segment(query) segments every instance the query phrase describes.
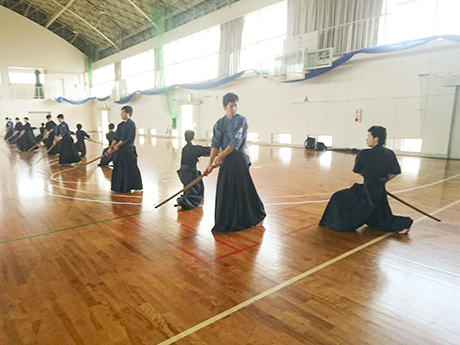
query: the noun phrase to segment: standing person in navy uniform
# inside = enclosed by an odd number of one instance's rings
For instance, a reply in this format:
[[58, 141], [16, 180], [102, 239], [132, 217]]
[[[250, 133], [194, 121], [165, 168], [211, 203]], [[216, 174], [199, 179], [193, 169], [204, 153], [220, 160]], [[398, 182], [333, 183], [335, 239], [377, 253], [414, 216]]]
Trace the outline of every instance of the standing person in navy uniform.
[[133, 112], [132, 106], [124, 106], [121, 110], [121, 117], [123, 121], [118, 125], [114, 140], [106, 153], [110, 154], [114, 153], [114, 166], [112, 174], [111, 190], [116, 193], [122, 193], [129, 192], [133, 190], [142, 190], [143, 188], [141, 175], [137, 163], [137, 153], [134, 144], [136, 133], [136, 128], [135, 124], [131, 119]]
[[54, 143], [54, 140], [57, 134], [57, 126], [55, 122], [52, 119], [51, 115], [47, 115], [46, 117], [47, 121], [45, 128], [44, 140], [43, 140], [46, 146], [48, 154], [51, 155], [55, 155], [59, 153], [59, 149], [57, 145], [55, 145], [51, 151], [49, 151], [51, 147]]
[[249, 159], [245, 151], [248, 126], [247, 120], [244, 116], [237, 114], [238, 96], [233, 93], [227, 93], [223, 99], [223, 104], [225, 116], [217, 121], [214, 127], [210, 158], [206, 173], [211, 173], [214, 168], [220, 166], [217, 183], [215, 213], [215, 225], [211, 231], [215, 232], [239, 231], [254, 226], [261, 226], [266, 215], [262, 201], [259, 197], [249, 172]]
[[24, 117], [24, 123], [25, 123], [23, 127], [24, 134], [23, 136], [24, 140], [23, 151], [29, 151], [33, 146], [33, 150], [37, 150], [39, 148], [36, 144], [37, 142], [34, 135], [33, 130], [37, 128], [35, 127], [31, 127], [28, 117]]
[[388, 203], [386, 187], [386, 182], [401, 173], [400, 166], [393, 151], [384, 146], [386, 139], [386, 128], [379, 126], [371, 126], [368, 131], [367, 145], [371, 148], [360, 151], [356, 157], [353, 172], [360, 174], [364, 177], [364, 184], [355, 183], [351, 188], [338, 191], [332, 195], [319, 224], [333, 231], [352, 232], [362, 226], [367, 225], [374, 229], [389, 232], [399, 232], [403, 234], [408, 233], [413, 221], [410, 217], [394, 216]]
[[60, 113], [57, 117], [60, 124], [58, 125], [57, 130], [58, 135], [55, 139], [55, 143], [60, 142], [60, 149], [59, 164], [64, 165], [68, 165], [74, 163], [80, 162], [81, 159], [75, 147], [68, 125], [64, 120], [64, 116]]

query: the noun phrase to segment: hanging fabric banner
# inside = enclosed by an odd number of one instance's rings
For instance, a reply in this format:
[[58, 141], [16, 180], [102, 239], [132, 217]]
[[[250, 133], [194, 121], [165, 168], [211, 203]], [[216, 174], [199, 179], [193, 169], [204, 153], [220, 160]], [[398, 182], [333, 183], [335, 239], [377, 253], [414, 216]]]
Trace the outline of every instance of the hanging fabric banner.
[[97, 100], [102, 102], [107, 100], [111, 97], [109, 96], [107, 96], [103, 98], [92, 97], [86, 98], [88, 99], [77, 100], [73, 100], [62, 97], [58, 97], [54, 99], [59, 103], [67, 102], [68, 103], [75, 105], [79, 105], [89, 102], [87, 101], [92, 101]]
[[440, 36], [434, 36], [426, 38], [411, 40], [393, 44], [389, 44], [380, 46], [365, 48], [352, 52], [344, 54], [340, 57], [334, 61], [331, 67], [322, 68], [309, 71], [306, 75], [304, 79], [289, 81], [287, 82], [297, 82], [306, 80], [311, 79], [328, 72], [338, 67], [346, 62], [351, 59], [354, 55], [362, 53], [365, 54], [375, 54], [395, 52], [406, 50], [440, 39], [450, 40], [455, 42], [460, 43], [460, 35], [442, 35]]
[[201, 90], [208, 89], [220, 86], [230, 82], [237, 78], [241, 76], [245, 73], [245, 71], [241, 71], [232, 75], [224, 76], [220, 77], [216, 79], [196, 84], [179, 84], [178, 86], [184, 89], [193, 90]]

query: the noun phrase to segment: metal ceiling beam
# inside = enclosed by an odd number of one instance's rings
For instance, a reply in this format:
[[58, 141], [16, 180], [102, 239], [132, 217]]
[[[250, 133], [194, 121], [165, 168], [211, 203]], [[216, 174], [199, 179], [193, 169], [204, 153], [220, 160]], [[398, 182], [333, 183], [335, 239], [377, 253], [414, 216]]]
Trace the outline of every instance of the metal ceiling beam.
[[[212, 6], [210, 3], [204, 0], [193, 0], [189, 3], [189, 7], [185, 8], [179, 8], [168, 5], [166, 5], [164, 1], [160, 0], [155, 0], [165, 6], [167, 6], [174, 9], [171, 13], [166, 16], [165, 19], [168, 19], [175, 16], [180, 13], [185, 12], [191, 9], [192, 7], [202, 3], [209, 4], [207, 5]], [[132, 39], [136, 37], [141, 33], [149, 29], [149, 25], [143, 25], [137, 28], [139, 32], [138, 33], [125, 37], [124, 41], [127, 40]], [[190, 18], [195, 19], [192, 15], [187, 15], [189, 19]], [[107, 48], [105, 48], [101, 50], [101, 52], [107, 50]], [[213, 3], [213, 8], [214, 8], [218, 7], [214, 4]], [[154, 37], [150, 36], [146, 39]]]
[[70, 0], [65, 7], [64, 7], [60, 10], [55, 13], [50, 19], [47, 23], [45, 27], [47, 29], [62, 13], [76, 0]]
[[180, 13], [185, 12], [197, 5], [205, 1], [203, 0], [195, 0], [197, 1], [192, 1], [187, 5], [189, 5], [188, 7], [180, 8], [177, 9], [172, 12], [165, 17], [165, 19], [168, 19]]
[[77, 32], [74, 37], [70, 40], [70, 43], [73, 44], [76, 39], [77, 38], [79, 34]]
[[[99, 30], [84, 19], [72, 11], [68, 9], [67, 10], [67, 11], [75, 16], [104, 38], [106, 40], [118, 50], [116, 51], [121, 51], [120, 47], [119, 47], [111, 40], [104, 34]], [[52, 0], [53, 2], [62, 7], [65, 7], [56, 1], [56, 0]]]
[[102, 15], [98, 20], [95, 26], [97, 28], [100, 24], [104, 18]]
[[160, 30], [160, 28], [145, 12], [140, 8], [131, 0], [126, 0], [140, 13], [155, 27]]
[[[169, 5], [168, 5], [164, 2], [160, 0], [155, 0], [157, 1], [163, 5], [174, 9], [173, 11], [164, 17], [165, 20], [169, 19], [183, 12], [185, 12], [192, 8], [192, 7], [197, 5], [206, 1], [202, 0], [198, 0], [192, 1], [189, 3], [190, 6], [186, 8], [179, 8]], [[148, 26], [144, 25], [143, 25], [139, 27], [138, 26], [139, 32], [141, 32], [148, 29]], [[130, 35], [128, 38], [138, 35], [136, 34]], [[161, 31], [163, 30], [159, 28], [160, 32]]]
[[14, 10], [17, 6], [22, 5], [24, 4], [23, 0], [21, 0], [14, 5], [10, 7], [8, 7], [12, 10]]
[[31, 9], [31, 5], [30, 2], [24, 14], [24, 15], [26, 18], [28, 14], [30, 9]]

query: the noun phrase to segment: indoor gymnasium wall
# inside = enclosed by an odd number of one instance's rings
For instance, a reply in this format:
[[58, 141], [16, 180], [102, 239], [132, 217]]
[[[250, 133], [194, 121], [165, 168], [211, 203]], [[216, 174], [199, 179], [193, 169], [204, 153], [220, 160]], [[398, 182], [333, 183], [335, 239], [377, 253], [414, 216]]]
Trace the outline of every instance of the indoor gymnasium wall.
[[[216, 120], [224, 114], [221, 103], [222, 96], [231, 90], [240, 96], [239, 112], [248, 118], [251, 132], [259, 133], [261, 143], [271, 143], [273, 134], [292, 134], [292, 145], [302, 145], [307, 136], [327, 135], [333, 137], [333, 148], [364, 148], [368, 128], [373, 124], [387, 127], [389, 138], [423, 139], [422, 156], [443, 158], [447, 156], [455, 88], [451, 86], [446, 86], [445, 79], [459, 72], [460, 44], [439, 40], [411, 49], [393, 53], [365, 55], [360, 53], [335, 70], [313, 79], [299, 82], [279, 84], [267, 81], [250, 72], [232, 82], [213, 89], [193, 91], [176, 88], [167, 95], [155, 96], [137, 96], [129, 103], [135, 110], [134, 118], [139, 128], [156, 129], [158, 135], [163, 135], [165, 127], [171, 123], [170, 115], [180, 113], [180, 105], [192, 98], [195, 108], [196, 138], [207, 138]], [[168, 33], [168, 41], [182, 37], [188, 32], [193, 33], [250, 12], [248, 1], [242, 1], [241, 8], [235, 7], [238, 3]], [[150, 41], [131, 48], [131, 56], [152, 48], [159, 42]], [[110, 107], [110, 121], [118, 123], [121, 105], [107, 102]], [[128, 57], [128, 52], [100, 60], [94, 68]], [[361, 112], [361, 122], [355, 122], [356, 110]], [[177, 127], [181, 133], [180, 120]]]
[[[93, 105], [89, 104], [78, 106], [67, 104], [60, 104], [48, 98], [39, 100], [20, 98], [14, 99], [13, 88], [9, 88], [8, 67], [37, 68], [45, 70], [45, 88], [56, 86], [55, 80], [63, 81], [66, 97], [75, 98], [82, 95], [86, 59], [84, 55], [69, 43], [48, 30], [28, 19], [10, 10], [0, 6], [0, 56], [1, 90], [0, 107], [4, 115], [12, 118], [29, 116], [33, 126], [39, 127], [41, 122], [45, 122], [43, 114], [49, 112], [54, 117], [60, 113], [64, 114], [71, 128], [75, 128], [76, 123], [81, 122], [88, 131], [96, 130]], [[31, 94], [33, 96], [33, 84]]]

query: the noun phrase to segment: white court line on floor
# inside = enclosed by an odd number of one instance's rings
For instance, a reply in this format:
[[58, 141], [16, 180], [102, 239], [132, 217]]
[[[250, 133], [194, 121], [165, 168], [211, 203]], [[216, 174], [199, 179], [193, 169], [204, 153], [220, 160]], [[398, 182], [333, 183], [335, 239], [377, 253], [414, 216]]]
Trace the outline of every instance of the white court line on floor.
[[52, 194], [54, 193], [41, 192], [44, 194], [50, 196], [67, 199], [81, 201], [91, 202], [96, 203], [113, 204], [122, 205], [141, 206], [145, 207], [152, 206], [153, 208], [153, 204], [151, 205], [142, 203], [124, 202], [119, 202], [103, 200], [94, 199], [90, 199], [80, 198], [62, 195]]
[[397, 194], [415, 190], [428, 187], [434, 185], [450, 180], [456, 178], [460, 176], [460, 174], [458, 174], [453, 176], [452, 176], [439, 181], [424, 185], [416, 187], [406, 189], [393, 192], [391, 193], [396, 194]]
[[[101, 200], [78, 198], [44, 192], [46, 195], [58, 197], [67, 199], [71, 199], [81, 201], [112, 204], [131, 205], [141, 205], [148, 206], [148, 204], [140, 203], [121, 202]], [[394, 191], [391, 193], [397, 194], [415, 190], [425, 188], [456, 178], [460, 176], [459, 174], [443, 179], [432, 183], [403, 190], [398, 191]], [[314, 201], [296, 201], [292, 202], [270, 203], [264, 203], [265, 206], [294, 205], [303, 204], [308, 204], [325, 203], [330, 200], [316, 200]], [[57, 174], [60, 174], [64, 172], [73, 170], [79, 166], [53, 172], [50, 177], [50, 181], [58, 181], [60, 180], [52, 178]], [[146, 200], [151, 198], [147, 196], [126, 196], [120, 195], [120, 197], [138, 198], [142, 198]], [[34, 165], [32, 165], [19, 172], [19, 174], [34, 167]], [[67, 183], [77, 183], [79, 182], [84, 184], [93, 182], [69, 181]], [[329, 193], [320, 193], [315, 195], [321, 195], [333, 194], [333, 192]], [[54, 185], [51, 183], [52, 186], [64, 189], [68, 189], [67, 188]], [[79, 192], [76, 188], [75, 192]], [[312, 194], [309, 196], [316, 196]], [[98, 181], [93, 183], [99, 183]], [[63, 181], [59, 181], [62, 183]]]
[[[288, 195], [276, 196], [265, 196], [261, 198], [264, 200], [272, 198], [296, 198], [312, 196], [326, 195], [330, 195], [334, 193], [334, 191], [332, 192], [319, 193], [309, 194]], [[418, 180], [430, 177], [437, 174], [447, 172], [444, 170], [440, 170], [433, 173], [426, 175], [417, 177], [417, 181]], [[393, 187], [395, 185], [401, 184], [398, 182], [396, 183], [392, 183]], [[400, 191], [398, 192], [403, 192], [401, 191]]]
[[[428, 184], [424, 185], [406, 189], [397, 191], [389, 191], [394, 194], [398, 194], [410, 191], [421, 189], [435, 185], [452, 179], [456, 178], [460, 176], [460, 174], [459, 174]], [[328, 200], [317, 200], [315, 201], [298, 201], [292, 202], [270, 203], [264, 203], [265, 206], [288, 205], [303, 204], [305, 204], [324, 203], [330, 201]], [[334, 193], [329, 193], [332, 194]]]
[[[92, 199], [78, 198], [60, 195], [52, 193], [45, 193], [44, 194], [57, 197], [82, 201], [102, 203], [112, 204], [131, 205], [139, 205], [148, 206], [148, 204], [142, 203], [118, 202]], [[301, 204], [308, 204], [325, 203], [329, 201], [329, 199], [324, 200], [304, 201], [287, 202], [275, 203], [264, 203], [265, 206], [294, 205]], [[429, 184], [416, 187], [404, 190], [391, 192], [394, 194], [397, 194], [418, 189], [420, 189], [432, 186], [460, 176], [460, 173], [451, 177], [434, 182]], [[128, 196], [130, 195], [124, 197], [135, 198], [141, 198], [141, 196]], [[146, 200], [151, 198], [147, 197], [142, 198]], [[25, 170], [32, 168], [30, 167]], [[119, 196], [123, 197], [122, 195]]]
[[[254, 303], [259, 300], [272, 294], [300, 280], [329, 266], [366, 248], [394, 234], [392, 233], [387, 233], [355, 248], [305, 272], [284, 282], [229, 309], [186, 330], [158, 344], [159, 345], [166, 345], [171, 344], [190, 335], [234, 313]], [[460, 203], [460, 199], [452, 203], [433, 212], [433, 215], [438, 213], [459, 203]], [[428, 217], [424, 216], [414, 221], [414, 224]]]

